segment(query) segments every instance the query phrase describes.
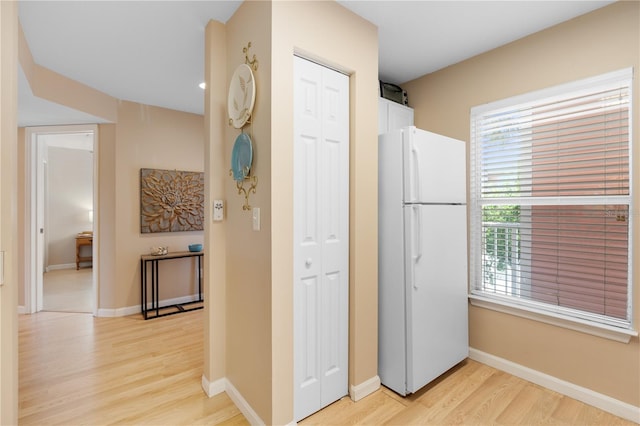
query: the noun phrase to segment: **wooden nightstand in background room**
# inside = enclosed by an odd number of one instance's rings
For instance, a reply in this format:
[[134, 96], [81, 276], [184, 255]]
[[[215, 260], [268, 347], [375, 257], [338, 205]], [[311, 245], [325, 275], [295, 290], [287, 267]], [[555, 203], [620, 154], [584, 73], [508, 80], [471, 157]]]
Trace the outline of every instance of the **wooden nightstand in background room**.
[[[84, 231], [77, 234], [76, 239], [76, 270], [79, 270], [80, 262], [85, 262], [92, 261], [92, 249], [93, 231]], [[91, 250], [89, 256], [81, 256], [81, 246], [89, 246]]]

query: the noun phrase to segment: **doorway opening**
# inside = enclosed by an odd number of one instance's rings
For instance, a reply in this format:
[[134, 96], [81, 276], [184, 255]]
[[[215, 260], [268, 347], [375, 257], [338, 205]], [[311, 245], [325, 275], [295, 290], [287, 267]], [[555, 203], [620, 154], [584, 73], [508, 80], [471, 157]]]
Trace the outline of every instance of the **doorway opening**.
[[26, 133], [27, 151], [27, 210], [29, 219], [26, 225], [26, 254], [25, 307], [27, 312], [33, 313], [45, 310], [51, 311], [97, 313], [97, 273], [98, 269], [97, 246], [97, 213], [97, 125], [92, 125], [28, 128]]

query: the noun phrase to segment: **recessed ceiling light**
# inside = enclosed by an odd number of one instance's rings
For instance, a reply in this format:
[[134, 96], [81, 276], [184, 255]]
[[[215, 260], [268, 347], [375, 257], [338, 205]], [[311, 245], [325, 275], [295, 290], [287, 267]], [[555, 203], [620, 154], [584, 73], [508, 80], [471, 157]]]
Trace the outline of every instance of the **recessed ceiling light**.
[[207, 83], [203, 82], [199, 84], [199, 87], [204, 90], [205, 90], [206, 86], [206, 84]]

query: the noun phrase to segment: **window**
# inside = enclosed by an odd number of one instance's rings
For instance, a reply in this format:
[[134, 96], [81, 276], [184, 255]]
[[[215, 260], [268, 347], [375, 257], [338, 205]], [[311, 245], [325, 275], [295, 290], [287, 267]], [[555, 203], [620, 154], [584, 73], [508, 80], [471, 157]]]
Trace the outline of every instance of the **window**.
[[551, 314], [566, 319], [631, 330], [631, 249], [630, 216], [631, 212], [630, 121], [632, 68], [476, 107], [471, 110], [471, 240], [470, 248], [471, 295], [527, 310]]

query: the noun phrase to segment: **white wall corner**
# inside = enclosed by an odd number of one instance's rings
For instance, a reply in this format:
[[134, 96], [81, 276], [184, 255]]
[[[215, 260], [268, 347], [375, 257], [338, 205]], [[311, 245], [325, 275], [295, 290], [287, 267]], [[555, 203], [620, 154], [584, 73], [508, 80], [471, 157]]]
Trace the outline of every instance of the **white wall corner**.
[[473, 348], [469, 348], [469, 357], [471, 359], [490, 366], [572, 398], [610, 413], [623, 418], [640, 424], [640, 408], [589, 389], [541, 372]]
[[377, 375], [357, 385], [351, 385], [349, 394], [352, 400], [356, 402], [369, 395], [379, 389], [381, 385], [380, 377]]
[[230, 381], [225, 379], [226, 386], [225, 387], [226, 392], [230, 398], [240, 410], [250, 424], [256, 426], [261, 426], [265, 425], [265, 423], [252, 408]]
[[218, 379], [213, 382], [209, 382], [209, 381], [203, 373], [201, 384], [202, 382], [202, 387], [207, 396], [211, 397], [220, 393], [224, 392], [226, 388], [226, 379], [224, 378]]

